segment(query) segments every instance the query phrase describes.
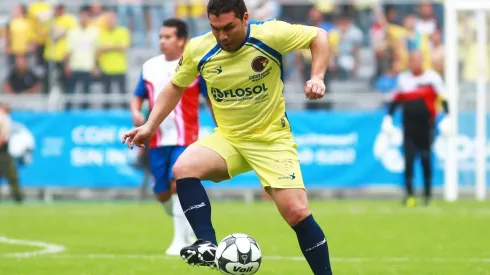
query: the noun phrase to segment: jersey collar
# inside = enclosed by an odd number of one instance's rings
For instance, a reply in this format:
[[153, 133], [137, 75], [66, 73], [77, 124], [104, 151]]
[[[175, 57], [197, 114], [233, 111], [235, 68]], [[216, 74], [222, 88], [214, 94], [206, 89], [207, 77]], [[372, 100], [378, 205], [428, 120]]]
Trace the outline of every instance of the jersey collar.
[[248, 25], [246, 39], [242, 42], [240, 46], [237, 50], [237, 51], [241, 49], [245, 44], [248, 40], [250, 36], [250, 32], [251, 26], [250, 21]]

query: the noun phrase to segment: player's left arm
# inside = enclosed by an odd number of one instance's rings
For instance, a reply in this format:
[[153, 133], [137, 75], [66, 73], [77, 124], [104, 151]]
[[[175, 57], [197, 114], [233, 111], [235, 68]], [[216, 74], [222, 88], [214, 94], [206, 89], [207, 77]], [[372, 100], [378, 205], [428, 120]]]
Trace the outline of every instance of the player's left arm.
[[445, 95], [446, 91], [443, 79], [442, 78], [438, 72], [432, 71], [432, 85], [437, 95], [437, 100], [441, 103], [443, 111], [446, 115], [449, 115], [449, 107], [447, 99]]
[[436, 72], [432, 70], [431, 76], [432, 86], [435, 91], [437, 95], [437, 99], [435, 100], [440, 100], [443, 110], [445, 114], [444, 118], [438, 123], [438, 128], [441, 134], [447, 137], [453, 135], [453, 127], [454, 123], [451, 116], [450, 117], [448, 102], [445, 96], [445, 86], [442, 77]]
[[317, 99], [322, 98], [325, 92], [324, 76], [327, 70], [330, 56], [330, 46], [328, 34], [326, 31], [320, 28], [310, 26], [295, 24], [291, 24], [281, 21], [275, 21], [272, 23], [274, 28], [275, 48], [282, 54], [286, 54], [301, 49], [310, 49], [312, 57], [311, 79], [305, 84], [305, 95], [310, 99]]

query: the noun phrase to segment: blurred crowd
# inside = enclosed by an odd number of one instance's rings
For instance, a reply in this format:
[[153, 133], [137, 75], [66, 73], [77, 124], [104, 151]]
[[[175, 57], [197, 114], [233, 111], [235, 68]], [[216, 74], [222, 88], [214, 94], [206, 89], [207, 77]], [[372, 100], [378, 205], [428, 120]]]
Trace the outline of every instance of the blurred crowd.
[[[71, 6], [69, 0], [53, 5], [46, 1], [34, 1], [26, 5], [15, 4], [5, 25], [0, 32], [9, 72], [3, 80], [3, 93], [48, 93], [55, 83], [66, 94], [73, 94], [76, 89], [89, 95], [93, 83], [100, 83], [106, 93], [113, 92], [125, 94], [132, 90], [127, 80], [128, 66], [128, 51], [135, 48], [150, 49], [157, 54], [159, 26], [164, 19], [172, 17], [184, 18], [188, 22], [192, 35], [198, 35], [208, 30], [206, 7], [202, 0], [192, 0], [183, 5], [181, 1], [164, 1], [158, 5], [144, 5], [142, 0], [119, 0], [113, 5], [101, 5], [106, 2], [91, 1], [88, 5]], [[413, 5], [380, 5], [375, 1], [353, 1], [348, 5], [334, 4], [332, 0], [319, 0], [316, 5], [285, 4], [278, 0], [246, 0], [252, 19], [261, 21], [277, 18], [291, 22], [317, 26], [329, 32], [333, 56], [325, 79], [327, 83], [359, 78], [362, 67], [362, 51], [370, 53], [375, 61], [368, 77], [366, 90], [387, 93], [395, 88], [397, 73], [406, 68], [409, 51], [422, 51], [425, 67], [444, 73], [444, 48], [442, 29], [444, 23], [442, 3], [435, 1]], [[297, 73], [304, 80], [309, 78], [311, 58], [308, 51], [299, 51], [285, 58], [287, 76]], [[462, 32], [460, 44], [465, 51], [474, 50], [475, 38], [470, 28]], [[477, 60], [470, 60], [469, 55], [459, 54], [465, 70], [464, 77], [469, 80], [476, 77], [476, 71], [472, 72], [471, 65]], [[463, 28], [470, 24], [471, 18], [465, 18], [459, 26]], [[119, 107], [106, 104], [106, 108]]]

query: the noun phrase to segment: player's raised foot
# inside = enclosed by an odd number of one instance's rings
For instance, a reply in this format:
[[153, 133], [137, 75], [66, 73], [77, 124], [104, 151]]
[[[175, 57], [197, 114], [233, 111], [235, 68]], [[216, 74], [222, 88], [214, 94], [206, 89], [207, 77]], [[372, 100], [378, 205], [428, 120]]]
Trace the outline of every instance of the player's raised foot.
[[404, 205], [407, 207], [412, 208], [410, 207], [415, 207], [416, 205], [416, 201], [414, 197], [410, 196], [411, 197], [407, 197], [404, 201]]
[[198, 266], [205, 266], [214, 269], [216, 268], [215, 258], [217, 246], [212, 243], [208, 241], [201, 240], [197, 240], [194, 244], [188, 246], [181, 249], [180, 254], [183, 260], [187, 262], [189, 265]]

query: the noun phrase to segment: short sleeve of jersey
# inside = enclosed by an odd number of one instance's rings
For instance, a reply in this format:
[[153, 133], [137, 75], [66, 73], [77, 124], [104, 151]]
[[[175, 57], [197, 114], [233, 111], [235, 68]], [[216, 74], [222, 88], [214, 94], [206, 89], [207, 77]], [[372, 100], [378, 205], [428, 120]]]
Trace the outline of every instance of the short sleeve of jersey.
[[194, 49], [194, 44], [192, 39], [185, 48], [183, 55], [178, 64], [175, 73], [172, 78], [172, 82], [179, 87], [185, 88], [194, 82], [198, 73], [197, 69], [197, 65], [193, 55]]
[[134, 95], [145, 99], [147, 96], [146, 86], [143, 78], [143, 74], [141, 73], [137, 84], [134, 93]]
[[317, 36], [318, 32], [318, 28], [310, 26], [296, 24], [292, 24], [282, 21], [270, 21], [267, 25], [271, 25], [271, 32], [274, 37], [275, 43], [274, 48], [281, 53], [284, 54], [297, 50], [302, 49], [308, 49], [313, 41]]
[[199, 91], [201, 95], [205, 98], [209, 97], [208, 96], [207, 86], [205, 81], [203, 77], [200, 74], [198, 77], [198, 81]]

